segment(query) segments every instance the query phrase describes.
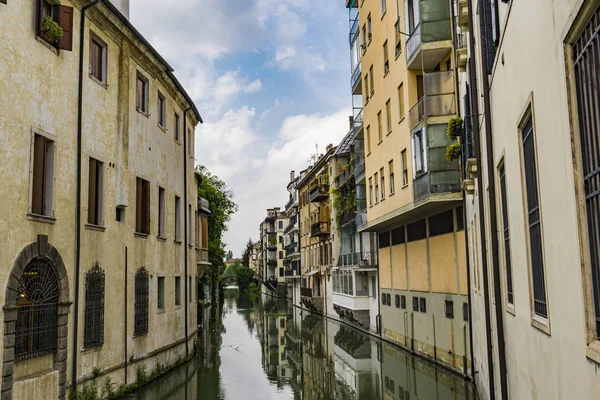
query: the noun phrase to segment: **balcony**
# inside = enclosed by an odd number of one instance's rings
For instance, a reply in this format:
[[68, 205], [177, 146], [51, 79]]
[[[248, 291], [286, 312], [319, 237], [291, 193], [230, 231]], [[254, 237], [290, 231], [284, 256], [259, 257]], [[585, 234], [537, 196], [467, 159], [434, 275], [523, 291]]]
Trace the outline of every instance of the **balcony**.
[[366, 210], [356, 214], [356, 219], [355, 223], [357, 228], [363, 227], [363, 226], [367, 225], [367, 214]]
[[312, 290], [311, 288], [301, 287], [301, 296], [304, 297], [312, 298]]
[[345, 184], [348, 180], [349, 178], [354, 176], [354, 167], [351, 163], [347, 169], [343, 169], [336, 179], [337, 179], [337, 183], [338, 187], [340, 187]]
[[300, 250], [299, 247], [298, 243], [293, 243], [285, 247], [286, 255], [286, 257], [290, 257], [294, 255], [299, 255]]
[[369, 296], [357, 296], [347, 295], [339, 293], [333, 293], [332, 299], [332, 303], [337, 306], [340, 306], [353, 311], [368, 310], [370, 309], [370, 300]]
[[269, 233], [267, 239], [267, 249], [271, 251], [273, 251], [277, 250], [277, 234], [275, 233]]
[[360, 157], [358, 157], [356, 162], [356, 166], [354, 168], [354, 176], [355, 182], [359, 182], [363, 180], [365, 177], [365, 162], [364, 158]]
[[356, 252], [354, 253], [343, 254], [338, 257], [338, 267], [350, 267], [373, 268], [377, 268], [378, 264], [376, 252]]
[[360, 63], [355, 66], [351, 76], [351, 83], [352, 93], [355, 94], [361, 94], [362, 90], [362, 82], [361, 78], [362, 76], [361, 69], [361, 65]]
[[346, 211], [339, 214], [339, 223], [342, 227], [351, 223], [355, 223], [355, 217], [356, 213], [353, 211]]
[[284, 234], [288, 234], [297, 227], [297, 214], [290, 218], [288, 224], [285, 229], [284, 232]]
[[293, 207], [298, 205], [297, 198], [292, 198], [294, 197], [290, 198], [288, 202], [286, 203], [285, 207], [285, 211], [287, 212]]
[[456, 102], [454, 88], [455, 83], [453, 71], [443, 71], [441, 72], [427, 73], [423, 75], [423, 84], [424, 96], [409, 110], [409, 121], [411, 132], [423, 124], [441, 122], [447, 123], [450, 117], [456, 114]]
[[315, 237], [326, 236], [330, 234], [330, 223], [328, 222], [316, 222], [311, 225], [311, 237]]
[[450, 3], [446, 0], [405, 0], [405, 6], [407, 10], [411, 9], [408, 4], [414, 4], [414, 11], [406, 13], [406, 26], [411, 27], [413, 21], [417, 24], [411, 33], [406, 43], [407, 68], [422, 70], [434, 69], [435, 67], [452, 48], [452, 41]]
[[310, 201], [313, 202], [320, 202], [328, 199], [329, 195], [329, 185], [321, 184], [320, 184], [311, 190], [310, 195]]
[[277, 259], [275, 258], [270, 258], [270, 256], [267, 260], [267, 266], [274, 267], [278, 266], [277, 265]]

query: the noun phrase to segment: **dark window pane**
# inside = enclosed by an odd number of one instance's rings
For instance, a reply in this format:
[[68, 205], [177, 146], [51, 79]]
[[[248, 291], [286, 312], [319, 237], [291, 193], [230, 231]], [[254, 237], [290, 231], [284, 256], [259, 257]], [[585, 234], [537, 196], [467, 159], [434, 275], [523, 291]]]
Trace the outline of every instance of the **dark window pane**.
[[429, 217], [429, 237], [450, 233], [454, 232], [453, 225], [453, 210], [448, 210], [448, 211]]
[[405, 227], [403, 226], [404, 227], [397, 228], [393, 230], [392, 231], [392, 245], [397, 245], [405, 243]]
[[408, 225], [407, 230], [408, 242], [414, 241], [421, 240], [426, 238], [426, 220], [424, 219], [419, 221], [418, 221]]
[[379, 234], [379, 248], [385, 248], [390, 246], [390, 240], [389, 231]]

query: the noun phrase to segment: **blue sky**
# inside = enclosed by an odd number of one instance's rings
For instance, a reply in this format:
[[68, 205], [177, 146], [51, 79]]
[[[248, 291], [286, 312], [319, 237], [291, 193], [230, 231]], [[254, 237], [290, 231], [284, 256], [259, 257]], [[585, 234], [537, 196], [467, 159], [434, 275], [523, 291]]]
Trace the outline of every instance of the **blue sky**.
[[348, 40], [348, 14], [344, 0], [142, 0], [131, 0], [131, 21], [174, 68], [177, 76], [196, 103], [205, 121], [196, 131], [196, 164], [204, 164], [227, 183], [235, 193], [240, 210], [232, 219], [224, 240], [238, 257], [248, 238], [258, 239], [259, 222], [266, 216], [266, 208], [285, 205], [288, 195], [286, 189], [290, 170], [303, 170], [318, 144], [321, 153], [329, 143], [336, 145], [348, 131], [348, 117], [351, 111], [349, 45]]

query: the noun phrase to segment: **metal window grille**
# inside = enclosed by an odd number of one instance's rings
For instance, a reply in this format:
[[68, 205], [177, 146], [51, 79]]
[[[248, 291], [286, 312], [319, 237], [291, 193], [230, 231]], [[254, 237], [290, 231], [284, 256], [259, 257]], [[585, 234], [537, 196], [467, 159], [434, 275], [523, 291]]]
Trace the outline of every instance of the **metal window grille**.
[[454, 312], [453, 301], [451, 300], [446, 300], [445, 303], [445, 316], [448, 318], [454, 318]]
[[598, 89], [600, 82], [598, 70], [600, 63], [600, 7], [594, 15], [573, 47], [574, 66], [580, 136], [582, 163], [582, 172], [585, 194], [588, 231], [590, 250], [597, 336], [600, 339], [600, 163], [599, 136], [600, 116], [597, 111], [600, 106], [600, 93]]
[[534, 310], [535, 314], [545, 318], [548, 316], [547, 309], [545, 285], [545, 275], [543, 263], [540, 210], [538, 192], [536, 158], [532, 115], [530, 114], [527, 118], [522, 128], [523, 155], [524, 161], [524, 169], [526, 188], [526, 199], [528, 219], [530, 246], [530, 252], [532, 272], [534, 303]]
[[420, 298], [420, 311], [424, 313], [426, 313], [426, 298]]
[[504, 253], [507, 287], [507, 296], [509, 304], [514, 304], [512, 273], [510, 246], [510, 239], [508, 217], [507, 203], [506, 180], [505, 167], [503, 163], [499, 169], [500, 181], [501, 201], [502, 213], [503, 229]]
[[36, 258], [26, 266], [19, 280], [16, 303], [19, 308], [15, 328], [15, 360], [23, 360], [57, 352], [58, 305], [59, 291], [57, 274], [53, 265], [44, 259]]
[[84, 342], [84, 347], [87, 348], [102, 346], [104, 341], [104, 317], [105, 273], [100, 267], [99, 263], [96, 263], [93, 268], [86, 273], [86, 292], [85, 315]]
[[413, 306], [413, 310], [415, 311], [419, 311], [419, 298], [417, 297], [413, 297], [412, 300]]
[[134, 307], [135, 311], [134, 320], [134, 336], [144, 335], [148, 333], [148, 318], [149, 296], [149, 276], [147, 270], [143, 267], [136, 272], [135, 281], [135, 296]]
[[395, 295], [395, 306], [396, 308], [400, 308], [400, 295]]
[[463, 320], [467, 322], [468, 322], [469, 318], [469, 307], [468, 303], [463, 303], [462, 309], [463, 311]]
[[401, 295], [401, 307], [402, 309], [406, 309], [406, 297], [405, 295]]

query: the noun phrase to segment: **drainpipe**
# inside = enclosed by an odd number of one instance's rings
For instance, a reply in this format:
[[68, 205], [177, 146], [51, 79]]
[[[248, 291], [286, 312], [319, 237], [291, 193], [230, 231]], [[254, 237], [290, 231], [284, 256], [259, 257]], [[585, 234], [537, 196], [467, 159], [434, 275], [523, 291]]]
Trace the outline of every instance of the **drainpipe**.
[[487, 49], [488, 43], [483, 36], [483, 32], [485, 32], [485, 10], [483, 0], [479, 0], [480, 13], [479, 14], [482, 70], [483, 72], [482, 85], [484, 104], [485, 122], [487, 171], [489, 196], [490, 224], [490, 235], [494, 285], [495, 313], [497, 329], [497, 335], [501, 392], [501, 398], [504, 400], [508, 399], [506, 368], [502, 297], [500, 281], [500, 273], [498, 247], [498, 235], [496, 207], [496, 195], [493, 152], [490, 95], [489, 82], [487, 74], [488, 69]]
[[73, 335], [72, 362], [72, 375], [71, 390], [76, 393], [77, 379], [78, 329], [79, 295], [80, 252], [81, 232], [81, 190], [82, 150], [82, 124], [83, 102], [83, 68], [85, 29], [85, 15], [87, 10], [97, 4], [99, 0], [95, 0], [82, 8], [81, 15], [80, 29], [79, 58], [78, 106], [77, 127], [77, 151], [76, 174], [76, 186], [75, 245], [74, 298]]
[[[477, 180], [479, 189], [478, 198], [478, 204], [480, 231], [480, 242], [485, 250], [486, 234], [484, 200], [485, 193], [484, 189], [483, 178], [481, 172], [481, 152], [479, 122], [479, 115], [478, 90], [476, 74], [475, 55], [475, 39], [473, 33], [474, 24], [473, 21], [473, 4], [471, 0], [468, 0], [468, 18], [471, 29], [469, 36], [469, 47], [471, 56], [469, 59], [469, 80], [471, 92], [472, 127], [474, 131], [474, 140], [476, 161], [478, 172]], [[487, 258], [486, 253], [482, 250], [482, 262], [484, 294], [484, 311], [485, 323], [487, 356], [489, 376], [489, 391], [491, 400], [495, 400], [495, 392], [494, 369], [491, 329], [489, 288]], [[470, 320], [473, 318], [470, 310]]]
[[128, 378], [127, 374], [128, 354], [128, 338], [127, 334], [128, 320], [128, 314], [127, 310], [128, 302], [127, 303], [128, 295], [128, 249], [125, 245], [125, 255], [124, 288], [124, 367], [124, 384], [127, 385]]
[[187, 165], [188, 161], [187, 148], [188, 143], [187, 124], [187, 114], [192, 108], [190, 107], [184, 111], [183, 116], [184, 121], [183, 132], [184, 136], [183, 140], [184, 144], [183, 148], [184, 162], [184, 277], [184, 296], [185, 306], [184, 304], [185, 338], [186, 358], [190, 357], [189, 356], [188, 331], [188, 254], [188, 214], [188, 202]]

